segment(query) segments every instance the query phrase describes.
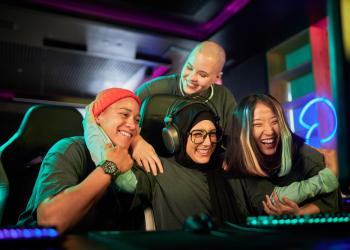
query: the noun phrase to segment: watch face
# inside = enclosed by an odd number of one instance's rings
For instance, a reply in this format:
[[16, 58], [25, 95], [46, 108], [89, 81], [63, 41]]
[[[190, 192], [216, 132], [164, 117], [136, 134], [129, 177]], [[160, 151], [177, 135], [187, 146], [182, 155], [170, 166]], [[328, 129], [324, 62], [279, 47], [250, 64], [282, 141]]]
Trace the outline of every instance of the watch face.
[[111, 161], [107, 161], [107, 160], [103, 162], [101, 166], [104, 169], [105, 173], [115, 176], [119, 171], [115, 163]]

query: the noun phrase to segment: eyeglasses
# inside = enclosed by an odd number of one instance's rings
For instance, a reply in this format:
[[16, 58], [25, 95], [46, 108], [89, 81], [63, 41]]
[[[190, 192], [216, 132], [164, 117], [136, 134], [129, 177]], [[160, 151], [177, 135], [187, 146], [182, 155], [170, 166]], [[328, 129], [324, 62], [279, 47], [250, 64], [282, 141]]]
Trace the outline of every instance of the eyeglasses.
[[188, 133], [191, 137], [191, 141], [195, 144], [199, 144], [203, 143], [208, 135], [209, 135], [210, 142], [213, 144], [218, 143], [216, 142], [220, 141], [221, 137], [216, 130], [213, 130], [208, 132], [204, 130], [194, 130]]

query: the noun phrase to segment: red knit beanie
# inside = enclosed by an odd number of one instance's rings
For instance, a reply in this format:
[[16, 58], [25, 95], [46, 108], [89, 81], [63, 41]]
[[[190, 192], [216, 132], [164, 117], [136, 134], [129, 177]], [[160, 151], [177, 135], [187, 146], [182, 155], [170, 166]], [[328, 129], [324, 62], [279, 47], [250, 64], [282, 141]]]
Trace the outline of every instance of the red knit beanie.
[[134, 99], [138, 104], [140, 106], [141, 102], [138, 96], [137, 96], [131, 91], [126, 89], [118, 88], [110, 88], [100, 92], [96, 97], [96, 98], [93, 104], [92, 112], [95, 118], [107, 108], [111, 105], [120, 100], [129, 97]]

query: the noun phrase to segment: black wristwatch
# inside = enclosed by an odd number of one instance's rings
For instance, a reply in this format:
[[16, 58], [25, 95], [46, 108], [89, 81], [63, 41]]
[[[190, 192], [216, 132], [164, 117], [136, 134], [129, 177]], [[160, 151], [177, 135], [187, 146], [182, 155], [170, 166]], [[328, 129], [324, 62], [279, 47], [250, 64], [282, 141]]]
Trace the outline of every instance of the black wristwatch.
[[106, 160], [102, 160], [98, 165], [98, 167], [101, 167], [104, 171], [107, 174], [111, 175], [113, 179], [117, 178], [121, 173], [116, 164], [112, 161]]

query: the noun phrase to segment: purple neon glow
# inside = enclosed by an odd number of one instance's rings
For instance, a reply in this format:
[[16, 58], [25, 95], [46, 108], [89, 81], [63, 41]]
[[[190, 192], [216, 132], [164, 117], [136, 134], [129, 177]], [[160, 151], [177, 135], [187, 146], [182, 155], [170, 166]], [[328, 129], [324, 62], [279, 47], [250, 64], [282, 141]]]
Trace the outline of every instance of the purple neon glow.
[[134, 90], [135, 90], [144, 83], [145, 83], [153, 79], [166, 74], [169, 71], [170, 67], [162, 65], [154, 69], [150, 77], [143, 79], [142, 83], [136, 86]]
[[350, 198], [343, 198], [343, 202], [349, 204], [350, 204]]
[[0, 240], [4, 240], [29, 239], [34, 239], [53, 238], [57, 238], [59, 235], [56, 229], [52, 228], [2, 228], [4, 229], [0, 229]]
[[230, 18], [236, 13], [239, 11], [251, 1], [252, 0], [235, 0], [237, 1], [233, 1], [225, 7], [219, 15], [218, 15], [213, 19], [205, 23], [200, 25], [199, 28], [197, 26], [197, 29], [202, 30], [201, 32], [205, 34], [203, 35], [206, 36], [212, 33], [216, 30], [222, 25]]
[[225, 7], [222, 12], [208, 22], [197, 25], [186, 25], [181, 23], [164, 20], [160, 20], [152, 16], [148, 16], [137, 13], [125, 12], [115, 9], [109, 9], [95, 5], [83, 3], [76, 3], [65, 0], [30, 0], [31, 3], [38, 4], [46, 7], [64, 11], [88, 15], [105, 19], [109, 21], [121, 22], [125, 24], [129, 24], [162, 31], [170, 32], [179, 35], [189, 37], [189, 38], [201, 40], [206, 38], [222, 25], [231, 17], [248, 4], [252, 0], [234, 0]]
[[154, 78], [164, 75], [169, 69], [169, 67], [167, 66], [161, 66], [157, 67], [157, 68], [153, 70], [151, 77], [150, 77], [151, 79]]
[[0, 90], [0, 99], [11, 100], [14, 98], [14, 93], [12, 91], [8, 90]]

